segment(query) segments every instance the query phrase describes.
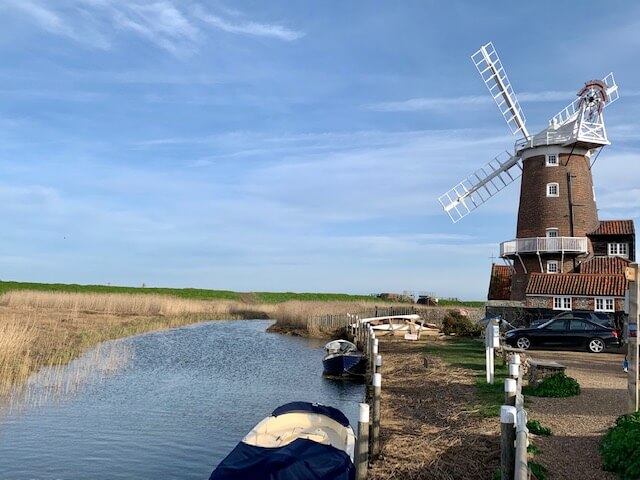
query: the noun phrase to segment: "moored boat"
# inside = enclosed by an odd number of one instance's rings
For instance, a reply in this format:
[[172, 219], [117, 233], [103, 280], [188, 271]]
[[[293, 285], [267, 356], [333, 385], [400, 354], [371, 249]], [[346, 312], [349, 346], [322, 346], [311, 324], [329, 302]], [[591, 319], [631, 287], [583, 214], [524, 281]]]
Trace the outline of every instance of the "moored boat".
[[325, 375], [334, 375], [338, 376], [346, 374], [357, 375], [363, 375], [366, 368], [366, 358], [364, 352], [358, 351], [356, 345], [346, 340], [334, 340], [325, 345], [326, 354], [323, 360], [323, 370]]
[[408, 314], [406, 315], [398, 315], [374, 317], [359, 319], [358, 322], [349, 325], [354, 332], [357, 327], [358, 323], [364, 325], [370, 325], [377, 335], [383, 335], [404, 336], [408, 334], [413, 334], [419, 338], [422, 334], [435, 335], [440, 333], [437, 325], [425, 322], [418, 314]]
[[208, 480], [292, 480], [321, 479], [354, 480], [355, 476], [354, 456], [355, 446], [355, 435], [345, 415], [338, 409], [321, 404], [305, 402], [292, 402], [279, 407], [269, 416], [256, 425], [215, 469]]

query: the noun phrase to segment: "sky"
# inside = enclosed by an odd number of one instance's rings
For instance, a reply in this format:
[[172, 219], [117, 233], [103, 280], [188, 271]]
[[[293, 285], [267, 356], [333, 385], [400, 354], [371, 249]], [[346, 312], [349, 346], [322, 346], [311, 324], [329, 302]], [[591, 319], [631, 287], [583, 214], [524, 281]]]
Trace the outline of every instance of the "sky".
[[499, 243], [515, 237], [519, 183], [512, 185], [455, 225], [441, 209], [437, 197], [502, 152], [512, 151], [515, 140], [469, 58], [480, 46], [493, 41], [534, 134], [545, 127], [549, 118], [571, 102], [585, 81], [615, 72], [621, 98], [604, 111], [610, 143], [598, 157], [593, 170], [600, 219], [640, 219], [640, 61], [640, 7], [628, 2], [532, 2], [420, 1], [390, 2], [350, 1], [79, 0], [0, 0], [0, 222], [0, 280], [265, 291], [372, 293], [412, 291], [471, 300], [486, 299], [492, 258], [499, 256]]

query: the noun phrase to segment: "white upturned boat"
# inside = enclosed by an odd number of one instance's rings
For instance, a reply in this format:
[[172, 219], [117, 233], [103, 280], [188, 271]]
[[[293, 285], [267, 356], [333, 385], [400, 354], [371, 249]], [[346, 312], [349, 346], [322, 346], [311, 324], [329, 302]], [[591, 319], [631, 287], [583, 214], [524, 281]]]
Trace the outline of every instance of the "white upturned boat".
[[352, 329], [356, 329], [358, 323], [366, 326], [370, 325], [377, 335], [383, 335], [404, 336], [408, 334], [417, 335], [418, 338], [422, 334], [438, 334], [439, 332], [437, 325], [425, 322], [418, 314], [408, 314], [406, 315], [398, 315], [374, 317], [360, 319], [355, 323], [351, 324]]

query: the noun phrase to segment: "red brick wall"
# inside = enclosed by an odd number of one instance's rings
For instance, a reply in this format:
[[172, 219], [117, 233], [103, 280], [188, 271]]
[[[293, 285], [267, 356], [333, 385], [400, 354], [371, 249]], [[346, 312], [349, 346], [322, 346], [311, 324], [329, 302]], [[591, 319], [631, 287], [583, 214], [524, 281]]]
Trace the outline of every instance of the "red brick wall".
[[[528, 158], [523, 162], [523, 170], [518, 218], [517, 238], [545, 237], [547, 228], [558, 227], [560, 236], [586, 236], [587, 232], [594, 230], [598, 225], [597, 209], [593, 196], [593, 182], [588, 159], [582, 155], [559, 154], [559, 166], [549, 167], [545, 166], [545, 155], [539, 155]], [[574, 226], [573, 235], [570, 226], [568, 187], [567, 173], [572, 175], [571, 185], [574, 208]], [[552, 182], [559, 183], [559, 197], [546, 197], [546, 185]]]

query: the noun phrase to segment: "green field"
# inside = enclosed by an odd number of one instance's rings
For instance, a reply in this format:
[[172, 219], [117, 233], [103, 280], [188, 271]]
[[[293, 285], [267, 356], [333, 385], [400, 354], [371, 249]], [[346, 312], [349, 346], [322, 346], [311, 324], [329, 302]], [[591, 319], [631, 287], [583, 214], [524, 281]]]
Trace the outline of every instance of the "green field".
[[250, 303], [280, 303], [290, 300], [313, 301], [374, 301], [379, 302], [384, 300], [370, 296], [327, 293], [262, 292], [252, 292], [244, 293], [225, 290], [216, 290], [185, 288], [154, 288], [92, 285], [36, 283], [5, 281], [0, 281], [0, 294], [17, 290], [26, 290], [56, 292], [85, 293], [114, 293], [157, 294], [197, 300], [222, 300], [220, 299], [243, 301]]
[[[337, 293], [305, 293], [283, 292], [237, 292], [225, 290], [215, 290], [188, 288], [155, 288], [100, 285], [57, 284], [4, 281], [0, 281], [0, 295], [10, 291], [21, 290], [80, 293], [125, 293], [165, 295], [196, 300], [234, 300], [249, 303], [282, 303], [290, 300], [309, 301], [350, 301], [391, 302], [391, 300], [382, 299], [371, 295], [353, 295]], [[442, 299], [439, 304], [441, 306], [482, 307], [485, 302], [461, 301], [457, 299]]]

